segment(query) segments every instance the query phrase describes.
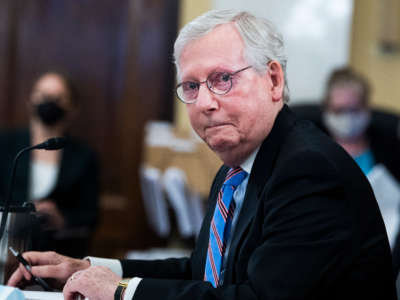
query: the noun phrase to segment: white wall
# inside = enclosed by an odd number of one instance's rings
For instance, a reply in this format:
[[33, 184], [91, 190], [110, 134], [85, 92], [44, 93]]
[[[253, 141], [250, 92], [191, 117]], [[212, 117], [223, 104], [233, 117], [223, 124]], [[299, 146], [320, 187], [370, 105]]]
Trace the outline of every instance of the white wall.
[[316, 102], [321, 99], [327, 77], [334, 68], [347, 64], [349, 60], [351, 31], [353, 7], [353, 0], [224, 0], [213, 0], [213, 8], [218, 9], [234, 8], [248, 11], [267, 18], [275, 24], [284, 37], [288, 59], [288, 78], [291, 95], [291, 103], [308, 102]]

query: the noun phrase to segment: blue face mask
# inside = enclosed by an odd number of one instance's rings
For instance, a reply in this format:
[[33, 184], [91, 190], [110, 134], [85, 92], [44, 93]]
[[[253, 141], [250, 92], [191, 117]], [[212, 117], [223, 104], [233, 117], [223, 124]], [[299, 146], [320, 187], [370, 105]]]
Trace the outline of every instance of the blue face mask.
[[324, 113], [323, 118], [325, 124], [328, 130], [333, 137], [342, 139], [347, 140], [351, 140], [362, 136], [365, 132], [369, 124], [370, 118], [370, 113], [364, 110], [363, 111], [338, 113], [337, 114], [329, 112]]

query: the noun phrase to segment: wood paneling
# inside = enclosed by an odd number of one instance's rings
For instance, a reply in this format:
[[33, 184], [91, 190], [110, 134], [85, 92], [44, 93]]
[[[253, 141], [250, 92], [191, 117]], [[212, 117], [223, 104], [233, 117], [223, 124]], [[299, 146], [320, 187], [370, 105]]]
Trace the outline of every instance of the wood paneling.
[[117, 0], [84, 0], [80, 1], [58, 0], [2, 0], [0, 4], [0, 127], [27, 126], [26, 102], [34, 79], [38, 74], [50, 70], [59, 70], [70, 75], [78, 91], [80, 103], [80, 113], [71, 130], [72, 134], [86, 140], [100, 154], [102, 170], [102, 194], [113, 195], [127, 202], [125, 209], [107, 215], [107, 208], [102, 213], [103, 219], [95, 241], [100, 244], [113, 238], [111, 232], [124, 232], [116, 234], [119, 248], [140, 248], [150, 245], [153, 240], [148, 232], [140, 194], [138, 173], [141, 157], [144, 123], [150, 119], [172, 120], [173, 111], [173, 82], [172, 45], [176, 35], [178, 0]]

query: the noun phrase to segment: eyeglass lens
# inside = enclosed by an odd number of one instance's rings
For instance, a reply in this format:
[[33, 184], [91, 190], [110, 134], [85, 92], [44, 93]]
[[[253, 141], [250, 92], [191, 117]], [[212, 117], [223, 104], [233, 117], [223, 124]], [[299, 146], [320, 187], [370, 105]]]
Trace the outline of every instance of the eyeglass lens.
[[229, 92], [232, 87], [232, 76], [251, 67], [249, 66], [232, 73], [224, 72], [213, 72], [208, 76], [206, 81], [202, 82], [189, 81], [183, 82], [179, 84], [176, 90], [177, 95], [182, 101], [187, 103], [191, 103], [195, 102], [198, 96], [199, 91], [201, 83], [206, 83], [209, 90], [214, 93], [219, 95], [223, 95]]
[[[230, 74], [226, 72], [215, 72], [210, 74], [206, 81], [207, 87], [213, 92], [217, 94], [225, 94], [231, 89], [232, 83]], [[200, 82], [184, 82], [178, 87], [177, 91], [178, 95], [182, 100], [187, 101], [192, 101], [197, 98], [200, 86]]]
[[207, 84], [210, 89], [214, 92], [218, 94], [223, 93], [225, 93], [230, 90], [232, 82], [231, 81], [231, 75], [228, 73], [224, 72], [224, 73], [221, 72], [211, 73], [210, 75], [207, 79]]
[[177, 88], [178, 95], [182, 100], [189, 101], [193, 100], [197, 98], [199, 89], [200, 83], [196, 82], [183, 82], [180, 87]]

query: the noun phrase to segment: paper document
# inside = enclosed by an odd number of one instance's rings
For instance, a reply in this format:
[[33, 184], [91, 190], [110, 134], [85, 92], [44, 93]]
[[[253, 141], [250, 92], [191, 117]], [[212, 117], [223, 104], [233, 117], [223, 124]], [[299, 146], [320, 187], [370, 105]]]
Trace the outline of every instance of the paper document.
[[[22, 291], [26, 300], [64, 300], [63, 293], [61, 292], [55, 292], [37, 291]], [[83, 300], [90, 300], [87, 298], [80, 298]], [[81, 300], [78, 298], [77, 298], [77, 299]]]
[[393, 176], [384, 165], [378, 164], [369, 172], [367, 176], [370, 182], [379, 206], [385, 225], [391, 247], [393, 248], [399, 228], [400, 222], [399, 208], [400, 200], [400, 188], [399, 184]]
[[64, 300], [63, 293], [61, 292], [54, 292], [36, 291], [22, 291], [26, 300]]

